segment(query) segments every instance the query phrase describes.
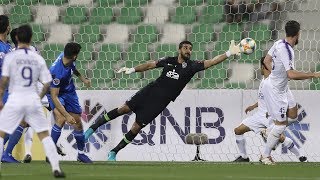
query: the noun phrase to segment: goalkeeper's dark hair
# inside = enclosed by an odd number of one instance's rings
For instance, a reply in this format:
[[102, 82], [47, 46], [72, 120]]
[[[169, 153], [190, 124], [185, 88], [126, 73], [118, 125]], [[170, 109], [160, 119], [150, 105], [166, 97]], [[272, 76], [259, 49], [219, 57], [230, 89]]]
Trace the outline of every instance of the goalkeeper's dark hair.
[[179, 43], [179, 49], [181, 49], [184, 44], [188, 44], [192, 46], [193, 46], [191, 42], [189, 41], [183, 41]]
[[297, 21], [291, 20], [287, 22], [285, 26], [286, 37], [291, 37], [295, 36], [299, 33], [300, 29], [300, 25]]
[[81, 45], [77, 43], [73, 42], [69, 43], [67, 43], [64, 48], [64, 56], [69, 59], [71, 59], [74, 57], [72, 56], [77, 56], [79, 53], [81, 49]]
[[6, 32], [7, 29], [9, 25], [9, 20], [8, 16], [4, 15], [0, 15], [0, 32], [1, 34]]
[[10, 34], [11, 40], [17, 48], [18, 44], [16, 37], [18, 28], [15, 28], [11, 30]]
[[26, 24], [27, 25], [23, 25], [19, 27], [18, 27], [16, 34], [17, 38], [16, 40], [21, 43], [25, 43], [29, 44], [31, 42], [32, 36], [32, 30], [31, 26]]

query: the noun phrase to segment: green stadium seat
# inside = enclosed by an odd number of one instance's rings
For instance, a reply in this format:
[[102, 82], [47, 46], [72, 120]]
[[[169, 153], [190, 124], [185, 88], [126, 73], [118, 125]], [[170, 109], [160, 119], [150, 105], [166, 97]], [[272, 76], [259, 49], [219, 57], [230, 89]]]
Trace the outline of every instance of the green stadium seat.
[[103, 44], [100, 49], [100, 51], [98, 55], [98, 60], [103, 61], [117, 61], [121, 59], [121, 52], [120, 45], [116, 44]]
[[171, 17], [173, 23], [184, 24], [190, 24], [194, 22], [195, 22], [196, 18], [196, 12], [194, 7], [186, 6], [182, 7], [177, 7], [175, 10], [175, 15]]
[[222, 83], [227, 77], [227, 70], [224, 66], [224, 65], [220, 63], [221, 64], [219, 64], [215, 66], [205, 70], [204, 73], [204, 77], [202, 78], [206, 79], [210, 79], [210, 82], [214, 82], [212, 83], [215, 84]]
[[240, 59], [239, 58], [238, 62], [253, 63], [256, 64], [260, 63], [261, 56], [262, 58], [263, 56], [263, 52], [262, 50], [257, 48], [252, 54], [247, 55], [245, 54], [241, 54]]
[[103, 7], [110, 7], [115, 5], [119, 3], [120, 2], [122, 1], [120, 0], [97, 0], [97, 2], [98, 6]]
[[199, 24], [201, 25], [194, 26], [192, 29], [192, 31], [189, 37], [189, 41], [194, 42], [208, 42], [213, 41], [213, 29], [212, 25], [206, 24]]
[[139, 43], [135, 43], [131, 45], [128, 50], [124, 53], [124, 57], [125, 61], [127, 67], [133, 67], [139, 65], [137, 64], [145, 63], [145, 62], [150, 60], [150, 55], [147, 48], [147, 44]]
[[229, 83], [225, 85], [225, 88], [230, 89], [246, 89], [246, 84], [244, 83], [237, 82], [233, 83]]
[[205, 60], [206, 58], [205, 48], [205, 44], [203, 43], [199, 43], [195, 42], [197, 43], [193, 43], [193, 45], [191, 57], [192, 60]]
[[252, 25], [252, 29], [251, 30], [247, 30], [249, 31], [248, 36], [249, 37], [253, 39], [257, 42], [265, 42], [271, 40], [272, 32], [271, 33], [269, 25], [261, 23], [256, 23]]
[[175, 44], [160, 44], [156, 49], [153, 57], [155, 61], [156, 60], [157, 60], [163, 57], [168, 57], [168, 56], [172, 57], [177, 55], [177, 45]]
[[86, 21], [87, 20], [86, 13], [87, 9], [83, 6], [69, 6], [71, 7], [67, 7], [65, 11], [65, 16], [62, 17], [63, 23], [68, 24], [80, 24]]
[[217, 85], [215, 80], [213, 79], [208, 79], [204, 78], [200, 80], [199, 85], [198, 83], [196, 87], [199, 89], [210, 89], [217, 88]]
[[224, 26], [223, 25], [222, 31], [219, 35], [219, 41], [224, 41], [228, 42], [232, 40], [238, 41], [241, 40], [243, 29], [243, 25], [235, 23], [231, 23], [233, 24], [228, 24]]
[[41, 3], [47, 5], [55, 5], [60, 6], [58, 5], [63, 5], [63, 4], [68, 2], [68, 0], [41, 0]]
[[110, 61], [104, 60], [106, 61], [97, 60], [95, 66], [95, 68], [93, 70], [93, 78], [104, 79], [111, 80], [115, 78], [115, 74], [113, 66], [114, 65], [114, 61]]
[[79, 54], [78, 55], [76, 63], [78, 68], [81, 69], [87, 70], [85, 69], [87, 69], [87, 65], [92, 59], [92, 55], [93, 47], [92, 43], [80, 43], [81, 47], [81, 50]]
[[33, 24], [32, 27], [33, 34], [32, 39], [33, 42], [36, 43], [40, 43], [44, 41], [45, 41], [45, 34], [44, 30], [41, 25], [37, 24]]
[[113, 12], [112, 8], [104, 7], [97, 7], [92, 10], [91, 15], [89, 20], [90, 24], [110, 24], [112, 22], [113, 18]]
[[24, 6], [26, 5], [21, 6], [18, 5], [14, 6], [10, 9], [10, 22], [13, 24], [20, 24], [27, 23], [31, 21], [32, 21], [32, 14], [29, 6]]
[[142, 26], [138, 26], [138, 27], [135, 34], [133, 36], [133, 41], [136, 43], [151, 43], [156, 41], [158, 37], [157, 29], [156, 26], [152, 25], [140, 25]]
[[120, 14], [117, 18], [117, 22], [120, 24], [136, 24], [142, 21], [142, 17], [143, 15], [141, 9], [137, 7], [124, 7], [120, 9]]
[[224, 7], [221, 5], [210, 5], [205, 7], [204, 7], [201, 12], [201, 16], [199, 18], [199, 22], [203, 24], [213, 24], [218, 23], [223, 21], [224, 17]]
[[207, 0], [207, 3], [210, 5], [225, 5], [225, 0]]
[[148, 2], [148, 0], [124, 0], [125, 6], [130, 7], [140, 7], [147, 4]]
[[6, 5], [10, 3], [12, 0], [0, 0], [0, 4], [2, 5]]
[[46, 44], [41, 52], [42, 55], [44, 59], [45, 59], [48, 66], [49, 67], [51, 66], [54, 61], [55, 61], [59, 54], [63, 52], [64, 48], [64, 45], [62, 44]]
[[17, 6], [18, 5], [25, 5], [29, 6], [30, 5], [34, 5], [40, 2], [40, 0], [15, 0]]
[[218, 41], [215, 45], [215, 47], [213, 51], [212, 52], [212, 57], [214, 57], [221, 54], [225, 53], [228, 49], [229, 51], [229, 48], [230, 42], [222, 42]]
[[93, 43], [98, 41], [102, 39], [102, 36], [100, 31], [100, 27], [97, 25], [82, 25], [84, 26], [80, 26], [79, 33], [75, 35], [75, 41], [81, 43]]
[[[310, 90], [320, 90], [320, 82], [318, 78], [314, 78], [310, 80], [309, 86]], [[319, 72], [320, 70], [320, 64], [318, 64], [315, 69], [316, 72]]]
[[203, 4], [204, 1], [202, 0], [178, 0], [178, 4], [180, 4], [180, 6], [195, 6]]

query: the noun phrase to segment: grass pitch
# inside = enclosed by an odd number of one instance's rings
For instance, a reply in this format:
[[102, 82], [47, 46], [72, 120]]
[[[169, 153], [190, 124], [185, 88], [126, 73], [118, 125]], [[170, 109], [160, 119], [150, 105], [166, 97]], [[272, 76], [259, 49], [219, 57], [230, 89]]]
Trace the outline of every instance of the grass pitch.
[[[89, 165], [76, 162], [62, 162], [61, 166], [67, 175], [66, 179], [87, 180], [102, 179], [106, 180], [110, 179], [123, 180], [158, 180], [162, 179], [169, 180], [203, 180], [208, 179], [212, 180], [231, 179], [250, 179], [254, 180], [259, 179], [265, 179], [282, 180], [286, 179], [291, 180], [316, 179], [320, 180], [320, 163], [279, 163], [274, 166], [268, 166], [257, 163], [235, 163], [195, 162], [111, 162], [96, 162], [93, 164]], [[14, 180], [18, 179], [27, 180], [40, 180], [53, 179], [51, 172], [50, 167], [47, 163], [38, 161], [27, 164], [2, 164], [1, 179], [5, 179]]]

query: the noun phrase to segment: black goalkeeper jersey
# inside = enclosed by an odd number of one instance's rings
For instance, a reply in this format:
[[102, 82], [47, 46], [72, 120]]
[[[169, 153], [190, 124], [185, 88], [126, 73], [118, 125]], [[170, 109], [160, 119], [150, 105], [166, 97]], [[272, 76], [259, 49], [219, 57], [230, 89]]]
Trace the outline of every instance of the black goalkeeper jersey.
[[162, 98], [164, 97], [168, 98], [172, 101], [174, 101], [194, 75], [196, 73], [200, 71], [204, 70], [204, 61], [195, 61], [189, 60], [182, 63], [178, 63], [178, 57], [166, 57], [161, 59], [156, 63], [157, 68], [163, 67], [161, 75], [154, 81], [150, 83], [141, 90], [143, 91], [145, 90], [152, 91], [156, 97], [158, 93]]

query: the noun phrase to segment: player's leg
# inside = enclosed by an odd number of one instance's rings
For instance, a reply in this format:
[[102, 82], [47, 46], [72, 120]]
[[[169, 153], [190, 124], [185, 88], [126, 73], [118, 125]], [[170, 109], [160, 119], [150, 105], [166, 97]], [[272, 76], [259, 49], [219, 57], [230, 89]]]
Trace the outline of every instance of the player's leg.
[[55, 144], [57, 144], [59, 137], [60, 139], [61, 133], [62, 127], [63, 127], [66, 121], [65, 117], [57, 110], [59, 109], [54, 109], [53, 112], [55, 120], [55, 124], [52, 127], [51, 132], [51, 136]]
[[7, 147], [3, 153], [2, 160], [3, 162], [12, 163], [19, 163], [19, 161], [18, 161], [12, 156], [12, 152], [14, 148], [18, 143], [22, 135], [24, 128], [27, 127], [27, 123], [24, 121], [22, 121], [16, 129], [10, 136], [9, 138]]
[[133, 140], [137, 135], [142, 128], [142, 126], [136, 121], [135, 121], [132, 126], [130, 130], [130, 131], [125, 134], [123, 139], [119, 142], [119, 144], [108, 153], [108, 161], [116, 161], [116, 154]]
[[288, 112], [287, 110], [288, 124], [289, 124], [293, 123], [297, 121], [298, 111], [298, 109], [297, 104], [292, 93], [290, 89], [289, 89], [287, 93], [288, 103]]
[[245, 133], [250, 131], [250, 128], [247, 126], [241, 123], [239, 126], [234, 129], [235, 136], [236, 140], [236, 144], [237, 144], [240, 154], [240, 156], [233, 161], [236, 162], [249, 162], [249, 159], [247, 155], [246, 146], [246, 141], [244, 136], [244, 132]]
[[305, 156], [301, 155], [300, 151], [299, 150], [295, 145], [293, 142], [293, 140], [287, 137], [283, 134], [282, 134], [279, 140], [279, 142], [283, 144], [284, 146], [285, 147], [293, 153], [299, 160], [299, 161], [303, 162], [307, 161], [307, 158]]
[[34, 131], [31, 127], [27, 127], [25, 133], [24, 139], [25, 147], [25, 156], [23, 160], [24, 163], [30, 163], [32, 159], [32, 154], [31, 150], [33, 138]]
[[95, 123], [88, 128], [85, 133], [85, 140], [87, 141], [88, 139], [96, 130], [98, 128], [104, 124], [124, 114], [131, 112], [131, 110], [127, 104], [125, 104], [118, 108], [116, 108], [110, 111], [106, 114], [100, 116]]

